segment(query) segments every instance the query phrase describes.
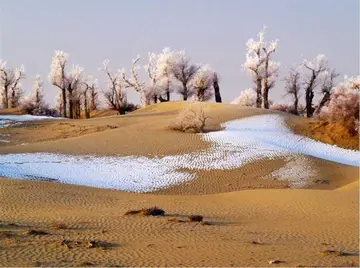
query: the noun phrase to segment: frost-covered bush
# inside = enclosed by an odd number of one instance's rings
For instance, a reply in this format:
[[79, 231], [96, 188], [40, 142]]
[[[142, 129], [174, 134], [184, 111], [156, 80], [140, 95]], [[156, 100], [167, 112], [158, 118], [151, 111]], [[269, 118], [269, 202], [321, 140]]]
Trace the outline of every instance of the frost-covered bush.
[[291, 108], [289, 105], [285, 104], [274, 104], [272, 105], [271, 105], [270, 109], [275, 110], [281, 111], [284, 112], [288, 112], [292, 109]]
[[168, 128], [175, 131], [186, 132], [203, 133], [205, 132], [205, 128], [207, 125], [207, 123], [210, 118], [206, 113], [203, 106], [201, 105], [200, 107], [196, 106], [189, 105], [181, 111], [175, 121], [170, 124]]
[[21, 103], [21, 107], [27, 114], [36, 115], [57, 116], [58, 116], [58, 112], [54, 109], [51, 109], [48, 104], [45, 103], [42, 89], [43, 85], [43, 82], [39, 74], [35, 78], [33, 85], [33, 90], [34, 88], [33, 94], [26, 96], [22, 102]]
[[242, 106], [245, 106], [256, 107], [257, 94], [256, 91], [251, 88], [249, 88], [242, 91], [241, 91], [240, 95], [231, 102], [231, 104], [238, 104]]
[[333, 90], [330, 97], [330, 100], [327, 105], [322, 108], [317, 119], [326, 120], [332, 123], [336, 122], [342, 124], [348, 129], [350, 133], [354, 134], [358, 132], [359, 120], [359, 98], [360, 80], [360, 76], [356, 77], [349, 77], [351, 78], [345, 76], [344, 82], [337, 85]]

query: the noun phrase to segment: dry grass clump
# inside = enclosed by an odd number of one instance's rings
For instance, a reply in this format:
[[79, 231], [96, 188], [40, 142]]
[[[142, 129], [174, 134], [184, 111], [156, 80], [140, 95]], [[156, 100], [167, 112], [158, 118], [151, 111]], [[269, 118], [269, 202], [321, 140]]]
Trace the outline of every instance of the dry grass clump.
[[340, 256], [347, 255], [343, 252], [338, 250], [331, 250], [327, 249], [320, 252], [320, 254], [324, 256], [330, 256], [328, 255], [335, 256]]
[[153, 216], [163, 216], [165, 215], [165, 211], [162, 209], [155, 206], [156, 207], [144, 208], [140, 210], [130, 210], [124, 213], [125, 216], [130, 215], [136, 215]]
[[185, 132], [202, 133], [206, 132], [207, 123], [210, 118], [206, 113], [204, 109], [203, 105], [199, 106], [193, 106], [189, 105], [184, 108], [179, 114], [175, 120], [175, 121], [170, 124], [168, 128], [175, 131]]
[[32, 230], [27, 231], [23, 234], [26, 235], [46, 235], [49, 234], [45, 231], [41, 230], [36, 230], [32, 229]]
[[202, 225], [211, 225], [211, 223], [203, 220], [203, 216], [199, 215], [191, 215], [187, 217], [187, 220], [184, 220], [179, 218], [173, 217], [168, 219], [167, 221], [170, 222], [175, 222], [182, 223], [189, 222], [187, 223], [193, 222], [197, 222], [201, 224]]
[[54, 230], [67, 229], [67, 226], [65, 224], [58, 222], [53, 222], [52, 226]]
[[190, 215], [189, 217], [188, 215], [188, 220], [191, 222], [202, 222], [203, 220], [203, 216], [199, 215]]
[[16, 234], [10, 231], [0, 231], [0, 239], [5, 238], [11, 238], [15, 236], [16, 236]]
[[182, 222], [180, 223], [184, 222], [185, 222], [185, 221], [178, 218], [172, 217], [173, 218], [169, 218], [168, 221], [169, 222]]

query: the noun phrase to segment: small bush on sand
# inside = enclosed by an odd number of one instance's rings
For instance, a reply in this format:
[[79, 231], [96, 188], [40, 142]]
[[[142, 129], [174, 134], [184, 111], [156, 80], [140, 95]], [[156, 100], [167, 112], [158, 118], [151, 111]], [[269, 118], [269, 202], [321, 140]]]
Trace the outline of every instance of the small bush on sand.
[[188, 220], [191, 222], [202, 222], [203, 220], [203, 216], [199, 215], [190, 215], [189, 217], [188, 215]]
[[59, 222], [53, 222], [52, 227], [54, 228], [52, 229], [58, 230], [62, 229], [66, 229], [68, 227], [64, 224]]
[[136, 215], [153, 216], [161, 216], [165, 215], [165, 211], [162, 209], [155, 206], [155, 207], [148, 208], [144, 208], [140, 210], [131, 210], [127, 211], [124, 215]]
[[26, 232], [25, 231], [24, 235], [47, 235], [48, 233], [44, 231], [40, 230], [30, 230]]
[[318, 119], [323, 120], [329, 121], [331, 123], [339, 123], [346, 127], [350, 134], [355, 135], [358, 133], [359, 121], [359, 102], [360, 80], [360, 76], [355, 78], [351, 77], [349, 78], [345, 77], [345, 81], [336, 86], [333, 90], [328, 101], [327, 105], [323, 107], [318, 115]]
[[196, 106], [188, 105], [190, 106], [186, 106], [186, 108], [181, 111], [175, 121], [170, 124], [168, 128], [175, 131], [186, 132], [203, 133], [207, 130], [204, 129], [207, 127], [207, 123], [210, 118], [211, 117], [207, 116], [203, 106], [204, 105]]

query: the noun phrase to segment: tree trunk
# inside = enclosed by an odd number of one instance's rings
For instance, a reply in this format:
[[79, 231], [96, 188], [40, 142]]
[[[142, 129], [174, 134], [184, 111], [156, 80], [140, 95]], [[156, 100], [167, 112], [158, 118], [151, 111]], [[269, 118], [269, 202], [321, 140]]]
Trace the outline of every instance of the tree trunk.
[[269, 109], [268, 95], [269, 91], [268, 83], [267, 78], [265, 78], [264, 85], [263, 99], [264, 107], [265, 109]]
[[182, 93], [183, 97], [183, 101], [187, 101], [188, 97], [188, 91], [186, 83], [183, 83], [183, 95]]
[[307, 118], [311, 118], [313, 114], [312, 102], [314, 95], [314, 94], [311, 88], [309, 86], [306, 90], [306, 112]]
[[166, 101], [169, 102], [170, 100], [170, 89], [168, 88], [166, 92]]
[[16, 108], [16, 93], [15, 88], [12, 88], [11, 94], [10, 107], [11, 108]]
[[86, 89], [84, 92], [84, 103], [85, 117], [86, 119], [90, 118], [90, 110], [88, 106], [87, 91]]
[[257, 78], [256, 83], [257, 87], [256, 92], [257, 93], [256, 106], [257, 108], [261, 108], [262, 102], [262, 83], [261, 78]]
[[306, 89], [306, 110], [307, 118], [308, 118], [312, 117], [313, 113], [313, 111], [312, 102], [314, 97], [313, 86], [316, 79], [316, 74], [315, 76], [314, 70], [310, 81]]
[[91, 99], [90, 103], [91, 101], [90, 107], [90, 111], [92, 111], [96, 109], [95, 100], [96, 94], [93, 90], [89, 92], [91, 93]]
[[69, 97], [68, 95], [69, 101], [69, 114], [70, 112], [69, 116], [71, 120], [72, 119], [74, 118], [74, 105], [72, 97], [73, 97], [72, 94], [72, 90], [69, 90]]
[[325, 92], [323, 97], [319, 105], [317, 110], [316, 110], [315, 114], [319, 114], [322, 108], [322, 106], [323, 108], [330, 99], [330, 95], [331, 96], [330, 92]]
[[63, 111], [63, 117], [65, 118], [67, 117], [66, 108], [67, 104], [66, 97], [66, 92], [65, 88], [63, 89], [62, 90], [62, 95], [63, 109], [62, 113]]
[[215, 101], [218, 103], [222, 103], [222, 99], [221, 97], [219, 85], [217, 81], [216, 80], [213, 84], [214, 89], [215, 93]]
[[125, 110], [123, 106], [119, 106], [118, 111], [120, 115], [124, 115], [125, 114]]
[[8, 94], [8, 88], [5, 84], [4, 89], [4, 93], [2, 101], [3, 107], [5, 109], [7, 109], [9, 105]]
[[294, 103], [294, 114], [296, 115], [300, 114], [298, 112], [298, 98], [296, 94], [294, 97], [295, 98]]

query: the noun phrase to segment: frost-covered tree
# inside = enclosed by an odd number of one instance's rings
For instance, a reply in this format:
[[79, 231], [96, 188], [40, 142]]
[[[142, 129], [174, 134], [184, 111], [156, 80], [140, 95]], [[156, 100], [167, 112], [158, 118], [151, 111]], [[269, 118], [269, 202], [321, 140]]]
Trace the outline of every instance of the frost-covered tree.
[[256, 107], [261, 108], [262, 106], [267, 109], [269, 108], [269, 102], [268, 98], [269, 90], [274, 87], [276, 80], [278, 76], [278, 68], [280, 63], [272, 61], [271, 58], [275, 51], [277, 46], [278, 40], [266, 42], [264, 38], [265, 32], [266, 27], [264, 26], [263, 30], [258, 33], [258, 40], [256, 41], [252, 38], [248, 40], [246, 44], [247, 46], [246, 61], [242, 66], [244, 70], [246, 70], [251, 74], [256, 91], [257, 95], [256, 103]]
[[125, 114], [127, 103], [127, 97], [125, 83], [124, 78], [125, 76], [123, 70], [120, 70], [116, 73], [112, 73], [109, 69], [109, 60], [104, 60], [103, 65], [102, 71], [106, 74], [107, 78], [107, 89], [104, 93], [104, 96], [108, 105], [110, 109], [117, 110], [121, 114]]
[[66, 90], [67, 86], [66, 79], [65, 67], [68, 60], [68, 54], [63, 51], [57, 50], [56, 50], [52, 59], [49, 76], [48, 75], [49, 82], [53, 85], [57, 87], [61, 90], [61, 96], [62, 102], [61, 106], [62, 110], [61, 112], [64, 118], [68, 117], [67, 116], [67, 97]]
[[308, 75], [306, 73], [305, 88], [306, 114], [308, 118], [312, 117], [312, 116], [314, 112], [313, 104], [314, 92], [317, 87], [319, 84], [323, 73], [328, 70], [328, 63], [326, 58], [324, 54], [318, 54], [312, 61], [304, 60], [303, 65], [304, 66], [306, 71], [308, 71]]
[[43, 86], [43, 80], [41, 79], [41, 75], [37, 74], [39, 75], [36, 75], [33, 83], [33, 91], [34, 97], [33, 95], [34, 102], [36, 106], [40, 106], [44, 103]]
[[81, 106], [81, 87], [84, 79], [83, 70], [84, 69], [77, 65], [76, 66], [72, 66], [71, 72], [69, 72], [66, 76], [66, 86], [69, 102], [69, 116], [71, 119], [76, 118], [80, 118]]
[[315, 114], [318, 114], [324, 105], [325, 105], [329, 102], [331, 94], [331, 92], [335, 84], [334, 81], [335, 78], [339, 76], [339, 74], [334, 70], [336, 69], [331, 69], [333, 70], [325, 71], [323, 74], [322, 82], [321, 87], [321, 92], [323, 95], [323, 96], [319, 104], [317, 110], [316, 108]]
[[63, 103], [62, 92], [60, 92], [55, 96], [54, 101], [55, 110], [57, 110], [58, 114], [63, 115], [64, 107], [63, 108]]
[[175, 79], [179, 81], [181, 83], [181, 87], [179, 87], [178, 92], [182, 97], [184, 101], [185, 101], [194, 94], [194, 92], [191, 88], [190, 85], [191, 81], [200, 68], [198, 65], [191, 63], [191, 59], [186, 54], [185, 50], [180, 50], [182, 51], [178, 51], [174, 52], [173, 56], [172, 67], [172, 75], [173, 73]]
[[99, 104], [98, 105], [98, 100], [97, 96], [98, 92], [98, 81], [92, 76], [88, 76], [87, 79], [82, 82], [83, 87], [81, 92], [82, 96], [83, 104], [84, 109], [86, 118], [90, 118], [90, 112], [96, 109]]
[[43, 80], [42, 80], [40, 75], [39, 74], [35, 76], [33, 83], [33, 93], [25, 97], [21, 104], [22, 109], [24, 109], [27, 113], [35, 115], [51, 115], [48, 113], [52, 113], [52, 112], [49, 108], [49, 106], [45, 103], [43, 91]]
[[329, 101], [327, 105], [323, 106], [318, 116], [318, 118], [327, 120], [331, 122], [335, 122], [339, 123], [343, 125], [348, 129], [351, 134], [355, 135], [359, 130], [359, 104], [360, 82], [360, 76], [354, 77], [349, 77], [345, 76], [344, 81], [340, 83], [332, 90]]
[[292, 69], [287, 77], [285, 77], [285, 85], [286, 95], [291, 95], [293, 98], [293, 105], [292, 110], [291, 112], [297, 115], [299, 114], [298, 110], [300, 94], [301, 87], [300, 80], [300, 72], [298, 68], [296, 69]]
[[231, 104], [237, 104], [243, 106], [245, 106], [256, 107], [257, 105], [258, 96], [256, 91], [251, 88], [249, 88], [242, 91], [241, 91], [240, 95], [231, 102]]
[[138, 72], [141, 68], [138, 64], [140, 60], [140, 56], [138, 54], [136, 58], [132, 60], [132, 66], [130, 70], [131, 74], [131, 78], [127, 78], [124, 69], [120, 69], [119, 73], [121, 73], [122, 81], [124, 85], [125, 88], [132, 88], [137, 92], [140, 94], [140, 101], [142, 106], [146, 106], [146, 105], [150, 104], [150, 100], [149, 96], [153, 96], [153, 91], [152, 93], [153, 88], [151, 87], [146, 87], [146, 83], [145, 82], [141, 82], [139, 81]]
[[208, 65], [202, 65], [198, 71], [196, 72], [191, 81], [190, 85], [195, 95], [195, 100], [200, 101], [206, 101], [210, 100], [213, 95], [213, 94], [214, 72], [212, 71]]
[[73, 65], [70, 72], [66, 72], [65, 68], [68, 60], [68, 54], [63, 51], [56, 50], [52, 59], [49, 76], [48, 77], [51, 84], [57, 87], [61, 90], [62, 100], [62, 107], [63, 109], [62, 113], [63, 117], [67, 117], [67, 107], [69, 112], [69, 116], [71, 119], [75, 118], [79, 118], [80, 113], [79, 108], [79, 99], [80, 93], [79, 91], [82, 83], [83, 75], [83, 68], [77, 65]]
[[173, 74], [172, 75], [173, 52], [170, 48], [164, 48], [160, 54], [153, 53], [149, 53], [149, 59], [148, 63], [145, 67], [147, 73], [150, 80], [148, 87], [152, 88], [147, 91], [153, 93], [156, 103], [157, 99], [161, 102], [170, 101], [170, 95], [172, 91], [171, 86], [171, 81]]
[[0, 60], [0, 83], [2, 104], [3, 108], [14, 108], [19, 106], [20, 97], [22, 96], [22, 93], [20, 80], [25, 77], [24, 71], [24, 66], [14, 69], [10, 69], [6, 68], [6, 61]]

